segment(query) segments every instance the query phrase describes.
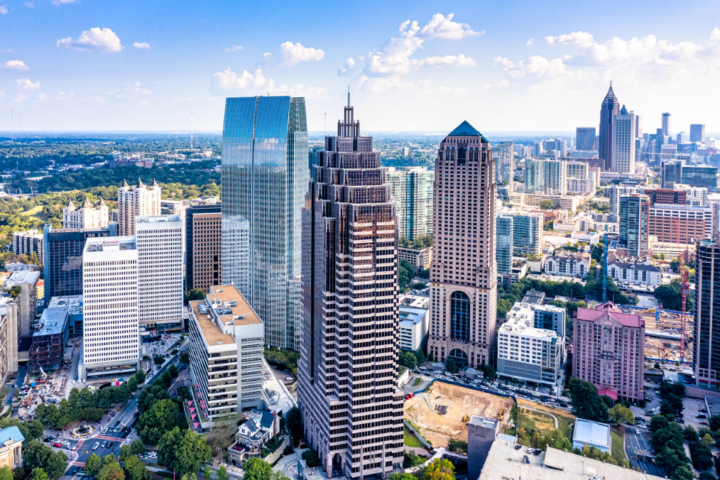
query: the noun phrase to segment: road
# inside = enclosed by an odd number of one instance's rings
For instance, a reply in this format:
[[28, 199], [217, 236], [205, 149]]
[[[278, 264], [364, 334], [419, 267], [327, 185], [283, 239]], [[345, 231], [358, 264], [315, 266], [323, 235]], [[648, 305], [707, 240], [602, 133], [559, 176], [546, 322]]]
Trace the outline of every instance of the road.
[[638, 450], [653, 451], [653, 450], [648, 437], [647, 431], [639, 428], [640, 434], [636, 434], [634, 428], [625, 428], [625, 449], [628, 456], [629, 460], [633, 467], [637, 467], [646, 473], [663, 478], [664, 476], [662, 470], [650, 461], [646, 460], [643, 460], [636, 456], [634, 452]]
[[17, 390], [21, 387], [24, 382], [27, 371], [27, 367], [24, 365], [20, 365], [18, 369], [18, 373], [15, 382], [6, 385], [9, 391], [4, 401], [4, 405], [7, 406], [11, 404], [14, 398], [15, 392]]
[[[88, 457], [94, 453], [100, 456], [101, 458], [109, 454], [119, 455], [120, 448], [129, 438], [138, 438], [131, 433], [136, 419], [134, 415], [137, 410], [137, 397], [142, 389], [147, 388], [152, 385], [153, 380], [164, 373], [170, 365], [178, 362], [180, 354], [188, 349], [188, 342], [179, 351], [177, 355], [172, 356], [169, 361], [150, 378], [146, 379], [146, 384], [129, 400], [117, 414], [112, 417], [108, 415], [104, 416], [100, 423], [101, 429], [96, 431], [88, 438], [78, 441], [66, 439], [72, 443], [72, 449], [63, 448], [54, 450], [63, 451], [70, 459], [68, 469], [62, 479], [67, 480], [82, 476], [82, 469]], [[112, 442], [111, 448], [98, 446], [96, 450], [92, 450], [96, 442], [102, 444], [107, 441]], [[80, 467], [79, 473], [73, 475], [74, 467]], [[119, 431], [123, 426], [127, 427], [125, 431]], [[66, 432], [68, 437], [71, 435]]]

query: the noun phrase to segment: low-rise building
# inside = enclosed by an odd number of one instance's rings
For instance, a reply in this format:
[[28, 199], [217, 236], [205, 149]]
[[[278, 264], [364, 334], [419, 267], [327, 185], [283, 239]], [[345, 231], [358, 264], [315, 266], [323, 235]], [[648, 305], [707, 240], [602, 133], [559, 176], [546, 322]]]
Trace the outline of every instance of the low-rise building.
[[529, 382], [550, 387], [554, 393], [559, 393], [562, 382], [563, 339], [553, 330], [535, 328], [535, 315], [528, 304], [515, 304], [507, 314], [507, 321], [498, 329], [498, 345], [497, 374], [501, 377], [506, 377], [525, 382]]
[[190, 302], [190, 369], [193, 399], [188, 407], [193, 429], [199, 432], [211, 430], [216, 418], [239, 413], [245, 410], [263, 408], [265, 404], [262, 390], [264, 367], [263, 361], [264, 325], [258, 315], [234, 285], [212, 286], [205, 300]]
[[24, 437], [17, 426], [11, 426], [0, 430], [0, 468], [9, 467], [7, 468], [11, 469], [23, 466], [22, 453], [22, 445]]
[[539, 206], [543, 200], [548, 200], [552, 201], [555, 207], [558, 208], [570, 211], [575, 211], [587, 200], [585, 196], [577, 195], [570, 196], [562, 195], [525, 194], [523, 196], [523, 204], [531, 206]]
[[425, 346], [428, 333], [429, 319], [429, 308], [420, 308], [404, 305], [401, 303], [399, 307], [399, 321], [398, 325], [399, 343], [399, 347], [404, 350], [415, 351]]
[[228, 448], [228, 451], [231, 463], [236, 466], [240, 466], [251, 458], [261, 456], [262, 450], [269, 441], [277, 436], [280, 431], [280, 415], [276, 413], [265, 410], [252, 409], [244, 414], [244, 420], [239, 426], [235, 436], [235, 443]]
[[415, 271], [424, 270], [429, 269], [432, 262], [432, 247], [419, 249], [403, 247], [398, 247], [398, 260], [406, 260], [411, 263]]
[[562, 251], [546, 258], [545, 265], [545, 273], [551, 275], [555, 275], [572, 276], [580, 278], [586, 277], [590, 267], [591, 257], [589, 253], [583, 252], [566, 252]]
[[654, 286], [661, 285], [662, 272], [661, 269], [653, 264], [653, 260], [648, 257], [641, 258], [609, 256], [608, 261], [608, 273], [613, 279], [617, 283], [623, 282], [644, 284]]
[[610, 433], [610, 426], [602, 423], [581, 419], [577, 418], [573, 433], [573, 448], [582, 450], [584, 446], [594, 447], [603, 452], [610, 452], [612, 439]]

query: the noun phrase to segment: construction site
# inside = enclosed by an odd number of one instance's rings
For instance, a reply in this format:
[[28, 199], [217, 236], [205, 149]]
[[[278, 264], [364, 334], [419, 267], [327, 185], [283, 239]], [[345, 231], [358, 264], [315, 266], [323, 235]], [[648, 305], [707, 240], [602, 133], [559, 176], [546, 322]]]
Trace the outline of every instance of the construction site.
[[648, 358], [673, 363], [678, 361], [693, 362], [692, 340], [694, 336], [694, 315], [686, 313], [685, 326], [686, 345], [683, 353], [681, 348], [682, 328], [682, 313], [659, 309], [641, 309], [620, 305], [624, 313], [640, 315], [645, 323], [645, 354]]
[[468, 431], [466, 423], [472, 415], [477, 415], [500, 420], [500, 429], [501, 433], [510, 420], [510, 411], [514, 403], [511, 398], [494, 395], [476, 390], [436, 381], [425, 392], [418, 394], [404, 403], [404, 418], [416, 428], [426, 440], [430, 441], [434, 447], [447, 447], [450, 437], [467, 441]]

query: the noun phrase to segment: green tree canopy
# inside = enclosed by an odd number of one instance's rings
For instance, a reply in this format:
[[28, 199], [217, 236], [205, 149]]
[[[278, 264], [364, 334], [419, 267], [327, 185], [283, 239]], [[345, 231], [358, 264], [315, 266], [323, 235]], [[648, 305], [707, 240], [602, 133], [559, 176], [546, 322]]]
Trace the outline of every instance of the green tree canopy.
[[575, 414], [582, 418], [595, 421], [605, 421], [608, 417], [608, 409], [604, 402], [600, 399], [597, 388], [592, 383], [581, 380], [573, 376], [567, 383], [572, 401]]
[[246, 462], [244, 466], [244, 473], [243, 480], [270, 480], [270, 476], [272, 468], [268, 463], [258, 458], [252, 458]]
[[191, 430], [180, 430], [177, 426], [170, 431], [164, 434], [161, 438], [158, 444], [158, 460], [161, 465], [169, 467], [172, 464], [177, 473], [181, 475], [188, 473], [199, 471], [201, 463], [210, 461], [211, 457], [211, 447], [207, 444], [205, 435], [199, 435]]

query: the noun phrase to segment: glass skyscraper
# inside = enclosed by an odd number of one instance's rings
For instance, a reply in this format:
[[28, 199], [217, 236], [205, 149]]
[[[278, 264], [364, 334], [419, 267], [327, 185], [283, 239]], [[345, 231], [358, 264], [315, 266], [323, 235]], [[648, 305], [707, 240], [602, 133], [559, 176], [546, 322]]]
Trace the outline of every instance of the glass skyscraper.
[[260, 96], [256, 97], [227, 98], [226, 103], [223, 136], [221, 203], [222, 207], [222, 279], [224, 284], [235, 283], [265, 324], [265, 340], [270, 346], [298, 350], [301, 318], [300, 295], [301, 249], [301, 213], [308, 184], [308, 144], [305, 105], [304, 99], [284, 96]]

